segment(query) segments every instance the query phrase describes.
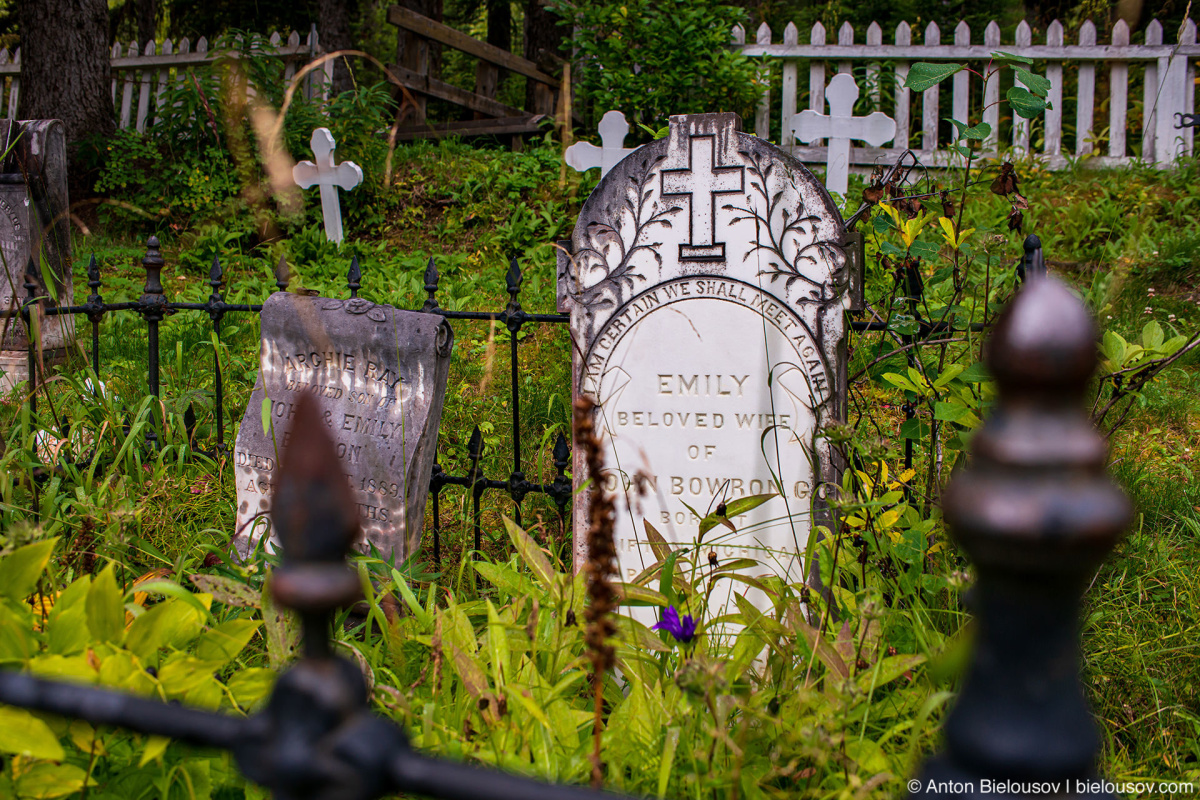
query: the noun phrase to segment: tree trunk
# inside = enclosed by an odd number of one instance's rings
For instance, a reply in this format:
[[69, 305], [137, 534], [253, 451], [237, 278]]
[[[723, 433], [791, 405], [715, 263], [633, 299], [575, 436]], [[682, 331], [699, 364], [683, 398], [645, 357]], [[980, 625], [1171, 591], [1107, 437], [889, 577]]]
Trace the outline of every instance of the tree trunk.
[[[560, 17], [544, 4], [544, 0], [527, 0], [525, 12], [524, 33], [525, 58], [535, 63], [542, 72], [556, 76], [562, 74], [563, 47], [565, 39], [565, 29], [559, 23]], [[526, 83], [526, 103], [525, 108], [536, 113], [552, 114], [554, 110], [553, 92], [546, 86], [531, 79]]]
[[64, 122], [73, 193], [83, 176], [79, 158], [79, 144], [86, 138], [93, 136], [110, 136], [116, 131], [111, 92], [111, 69], [108, 36], [108, 10], [106, 0], [22, 0], [18, 17], [21, 53], [21, 90], [19, 98], [19, 118], [24, 119], [58, 119]]
[[[440, 76], [441, 58], [441, 45], [397, 27], [397, 46], [395, 63], [418, 74], [436, 77]], [[397, 90], [392, 95], [398, 106], [397, 123], [425, 124], [427, 100], [425, 96], [414, 93], [410, 96], [416, 105], [408, 103], [405, 94]], [[443, 0], [399, 0], [399, 5], [438, 22], [443, 22]]]
[[487, 12], [487, 43], [507, 51], [511, 48], [512, 13], [510, 0], [487, 0], [486, 4]]
[[147, 42], [156, 38], [157, 24], [157, 12], [158, 0], [136, 0], [136, 20], [138, 35], [138, 44], [143, 50]]
[[[318, 33], [321, 46], [325, 52], [352, 49], [354, 44], [351, 33], [351, 23], [358, 6], [357, 0], [318, 0]], [[340, 58], [335, 60], [333, 78], [329, 93], [334, 96], [352, 88], [354, 84], [349, 68], [350, 59]]]

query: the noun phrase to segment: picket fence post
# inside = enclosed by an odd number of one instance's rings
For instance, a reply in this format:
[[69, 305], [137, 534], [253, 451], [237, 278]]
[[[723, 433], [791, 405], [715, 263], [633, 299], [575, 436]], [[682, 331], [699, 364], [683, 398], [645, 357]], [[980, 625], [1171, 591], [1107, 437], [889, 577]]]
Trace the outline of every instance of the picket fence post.
[[[752, 43], [739, 28], [731, 45], [750, 55], [782, 60], [781, 77], [759, 97], [754, 130], [769, 137], [771, 92], [779, 91], [784, 120], [794, 114], [803, 97], [797, 73], [803, 61], [808, 70], [807, 107], [823, 114], [830, 69], [863, 77], [860, 95], [896, 120], [897, 135], [890, 148], [851, 148], [851, 162], [864, 167], [896, 159], [909, 147], [919, 148], [918, 159], [928, 167], [949, 167], [959, 157], [949, 147], [958, 137], [957, 129], [941, 124], [946, 117], [990, 127], [983, 148], [986, 157], [1033, 158], [1049, 169], [1063, 169], [1080, 157], [1104, 166], [1122, 166], [1138, 161], [1164, 168], [1194, 149], [1194, 130], [1179, 126], [1179, 115], [1195, 111], [1195, 61], [1200, 55], [1195, 23], [1189, 19], [1182, 23], [1174, 44], [1164, 42], [1162, 24], [1154, 19], [1144, 28], [1144, 44], [1131, 44], [1129, 26], [1121, 20], [1113, 24], [1108, 41], [1101, 44], [1095, 22], [1084, 20], [1069, 42], [1062, 22], [1052, 21], [1034, 44], [1034, 30], [1025, 20], [1016, 25], [1009, 42], [994, 19], [986, 25], [980, 45], [964, 20], [954, 25], [953, 44], [943, 43], [940, 25], [931, 21], [923, 28], [921, 43], [914, 43], [910, 24], [901, 21], [894, 31], [893, 43], [885, 44], [879, 23], [868, 24], [864, 43], [856, 43], [853, 25], [844, 21], [837, 27], [837, 44], [830, 44], [824, 23], [813, 23], [805, 43], [803, 32], [789, 22], [780, 44], [767, 24], [760, 25]], [[1029, 69], [1046, 77], [1050, 84], [1038, 142], [1031, 142], [1032, 123], [1005, 108], [1002, 86], [1010, 86], [1011, 71], [986, 76], [986, 69], [995, 51], [1011, 51], [1036, 61]], [[914, 61], [968, 62], [976, 72], [961, 71], [944, 84], [951, 96], [944, 105], [941, 85], [922, 91], [919, 120], [914, 120], [913, 96], [903, 85]], [[1134, 79], [1142, 82], [1143, 115], [1141, 136], [1130, 143], [1128, 134], [1131, 64]], [[780, 143], [813, 163], [824, 160], [821, 142], [801, 148], [786, 130]], [[1109, 96], [1107, 131], [1097, 129], [1098, 92]], [[1064, 120], [1064, 108], [1074, 107], [1071, 121]], [[982, 93], [971, 75], [984, 77]]]

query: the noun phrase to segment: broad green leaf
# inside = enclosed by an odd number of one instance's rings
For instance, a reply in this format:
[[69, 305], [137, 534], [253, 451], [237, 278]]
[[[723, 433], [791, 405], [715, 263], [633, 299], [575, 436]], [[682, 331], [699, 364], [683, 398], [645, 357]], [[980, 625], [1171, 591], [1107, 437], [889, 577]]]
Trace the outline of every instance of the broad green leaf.
[[157, 604], [135, 619], [128, 629], [125, 646], [143, 661], [149, 663], [157, 661], [155, 657], [159, 648], [167, 647], [181, 649], [189, 644], [201, 631], [205, 618], [192, 606], [180, 600], [172, 598]]
[[1021, 63], [1031, 65], [1034, 63], [1034, 59], [1027, 57], [1001, 51], [991, 52], [990, 56], [993, 60], [999, 63], [1005, 63], [1012, 64]]
[[193, 593], [177, 583], [167, 580], [154, 580], [136, 585], [137, 591], [144, 592], [148, 594], [159, 594], [185, 601], [203, 615], [205, 619], [212, 620], [210, 609], [213, 598], [209, 593]]
[[940, 388], [944, 387], [965, 371], [965, 367], [961, 364], [956, 363], [947, 365], [933, 382], [934, 388]]
[[1043, 76], [1035, 74], [1023, 68], [1015, 68], [1016, 78], [1029, 89], [1032, 94], [1043, 99], [1047, 97], [1048, 92], [1052, 85], [1050, 80]]
[[[77, 793], [83, 788], [87, 773], [80, 767], [69, 764], [57, 764], [42, 763], [34, 765], [16, 780], [17, 794], [24, 800], [47, 800]], [[95, 781], [91, 781], [89, 785], [93, 785]]]
[[42, 654], [29, 660], [29, 669], [31, 673], [43, 677], [52, 679], [86, 683], [95, 683], [99, 677], [96, 669], [92, 667], [87, 658], [82, 655], [65, 656], [52, 654]]
[[917, 654], [918, 655], [899, 655], [886, 657], [870, 669], [859, 673], [858, 682], [861, 689], [868, 692], [873, 687], [877, 688], [885, 685], [900, 677], [906, 672], [925, 662], [925, 656]]
[[764, 494], [751, 495], [737, 498], [726, 504], [726, 517], [734, 517], [747, 513], [763, 504], [773, 498], [779, 495], [776, 493], [762, 493]]
[[920, 62], [911, 65], [905, 83], [905, 87], [913, 91], [922, 92], [934, 86], [965, 68], [964, 64]]
[[88, 644], [89, 636], [86, 609], [83, 601], [86, 599], [86, 589], [90, 582], [83, 584], [85, 590], [81, 595], [81, 601], [60, 613], [51, 615], [47, 622], [46, 631], [47, 650], [51, 653], [62, 655], [69, 655], [82, 652]]
[[886, 381], [906, 391], [919, 395], [921, 394], [921, 390], [905, 377], [895, 373], [886, 373], [881, 377]]
[[0, 706], [0, 752], [10, 753], [55, 761], [63, 760], [65, 755], [58, 738], [45, 722], [24, 710], [6, 706]]
[[190, 582], [203, 592], [211, 594], [216, 601], [228, 606], [250, 608], [261, 608], [259, 591], [247, 585], [223, 576], [207, 574], [194, 574], [189, 576]]
[[245, 647], [261, 625], [259, 621], [248, 619], [231, 619], [205, 632], [196, 644], [196, 656], [203, 660], [225, 664], [237, 657]]
[[643, 519], [643, 525], [646, 537], [654, 553], [657, 560], [661, 561], [666, 558], [672, 552], [672, 548], [662, 535], [648, 519]]
[[[408, 583], [407, 579], [397, 570], [393, 568], [391, 572], [394, 584], [414, 617], [423, 629], [431, 629], [433, 622], [432, 615], [420, 606], [419, 602]], [[477, 564], [475, 568], [479, 572], [479, 567], [485, 564]]]
[[1143, 327], [1142, 334], [1142, 339], [1143, 347], [1147, 349], [1154, 350], [1159, 349], [1164, 340], [1164, 333], [1160, 324], [1156, 321], [1152, 320]]
[[160, 758], [172, 740], [170, 738], [158, 736], [148, 737], [138, 765], [139, 769], [147, 764]]
[[950, 422], [958, 422], [971, 413], [970, 409], [958, 403], [943, 401], [938, 401], [935, 405], [934, 414], [934, 418], [938, 420]]
[[986, 382], [991, 380], [991, 376], [983, 362], [976, 362], [965, 369], [958, 377], [965, 383], [977, 384]]
[[86, 601], [86, 611], [88, 628], [93, 639], [100, 642], [120, 643], [124, 633], [125, 614], [122, 594], [116, 583], [114, 566], [110, 564], [93, 581], [89, 589]]
[[183, 700], [186, 705], [213, 711], [219, 709], [224, 698], [224, 692], [222, 684], [215, 678], [202, 682], [194, 686], [184, 695]]
[[1012, 87], [1007, 91], [1006, 96], [1016, 114], [1027, 119], [1034, 119], [1051, 106], [1046, 101], [1033, 95], [1027, 90], [1021, 87]]
[[679, 741], [681, 729], [677, 727], [672, 727], [666, 732], [662, 754], [660, 760], [657, 787], [657, 797], [661, 800], [666, 796], [676, 751]]
[[20, 547], [0, 561], [0, 595], [20, 603], [35, 590], [38, 580], [45, 569], [58, 539], [52, 538]]
[[264, 588], [261, 598], [268, 658], [272, 668], [278, 669], [292, 662], [296, 657], [300, 640], [300, 627], [297, 615], [289, 610], [274, 604], [268, 583]]
[[173, 699], [182, 699], [184, 695], [202, 683], [215, 681], [214, 671], [220, 665], [187, 655], [177, 654], [167, 659], [159, 671], [158, 680], [169, 697]]
[[274, 670], [265, 668], [251, 668], [237, 672], [228, 682], [228, 688], [241, 708], [248, 711], [254, 708], [270, 691], [279, 674]]
[[511, 597], [534, 596], [538, 591], [532, 581], [504, 565], [481, 562], [474, 564], [475, 571], [486, 580], [506, 592]]
[[540, 582], [547, 591], [553, 591], [554, 585], [554, 573], [549, 561], [541, 550], [529, 535], [509, 518], [504, 517], [504, 523], [508, 533], [518, 553]]
[[663, 607], [668, 605], [667, 598], [660, 593], [649, 588], [627, 583], [617, 583], [613, 585], [617, 593], [618, 601], [621, 605], [651, 605]]
[[964, 138], [972, 140], [982, 140], [987, 138], [991, 133], [991, 127], [988, 123], [982, 122], [974, 126], [968, 127], [963, 133]]
[[491, 663], [493, 683], [498, 691], [503, 691], [504, 684], [511, 678], [511, 668], [507, 632], [506, 627], [492, 603], [489, 599], [487, 605], [488, 620], [487, 631], [487, 637], [489, 657]]

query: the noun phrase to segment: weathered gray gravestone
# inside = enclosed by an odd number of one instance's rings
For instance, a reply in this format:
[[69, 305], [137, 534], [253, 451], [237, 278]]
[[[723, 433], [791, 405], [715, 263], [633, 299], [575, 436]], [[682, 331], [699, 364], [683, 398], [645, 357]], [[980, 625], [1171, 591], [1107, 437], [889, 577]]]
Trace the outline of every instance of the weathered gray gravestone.
[[[18, 310], [27, 297], [24, 280], [32, 257], [37, 268], [34, 278], [36, 295], [46, 298], [45, 305], [71, 305], [73, 300], [64, 127], [59, 120], [1, 121], [0, 126], [0, 154], [9, 153], [0, 164], [0, 309]], [[20, 317], [0, 322], [0, 393], [7, 392], [18, 383], [28, 379], [27, 358], [29, 335]], [[61, 360], [73, 341], [73, 317], [37, 314], [37, 330], [43, 364]]]
[[[622, 577], [628, 581], [657, 560], [647, 540], [643, 521], [648, 521], [671, 542], [686, 546], [698, 541], [700, 518], [726, 502], [767, 492], [778, 495], [756, 509], [732, 518], [736, 533], [721, 525], [705, 534], [702, 557], [711, 549], [720, 563], [746, 558], [759, 562], [749, 573], [774, 572], [794, 581], [804, 578], [802, 558], [826, 482], [837, 479], [833, 453], [817, 431], [844, 416], [844, 225], [830, 195], [800, 163], [767, 142], [740, 132], [740, 118], [729, 113], [672, 117], [669, 136], [638, 149], [609, 172], [583, 206], [567, 252], [559, 257], [559, 306], [570, 313], [574, 339], [574, 391], [599, 403], [597, 424], [606, 450], [606, 485], [618, 494], [616, 540]], [[586, 558], [586, 493], [575, 495], [575, 555], [577, 566]], [[577, 446], [574, 476], [577, 488], [588, 476]], [[727, 580], [711, 601], [719, 606], [729, 600]]]
[[[281, 453], [296, 432], [290, 428], [296, 402], [303, 393], [317, 397], [325, 422], [335, 440], [338, 459], [356, 497], [365, 540], [399, 563], [418, 548], [447, 380], [453, 336], [449, 323], [437, 315], [406, 311], [360, 299], [342, 300], [277, 292], [267, 300], [261, 313], [260, 372], [236, 440], [234, 459], [237, 493], [237, 549], [244, 558], [270, 528], [269, 511]], [[265, 433], [262, 413], [266, 401], [270, 423]]]

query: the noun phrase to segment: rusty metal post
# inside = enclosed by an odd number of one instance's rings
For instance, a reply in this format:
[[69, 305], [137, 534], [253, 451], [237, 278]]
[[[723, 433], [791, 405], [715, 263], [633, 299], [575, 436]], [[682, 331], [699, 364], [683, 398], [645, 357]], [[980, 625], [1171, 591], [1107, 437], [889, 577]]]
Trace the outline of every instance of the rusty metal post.
[[951, 481], [944, 494], [945, 518], [956, 541], [975, 564], [979, 578], [969, 599], [978, 625], [976, 643], [958, 702], [945, 721], [945, 751], [928, 761], [910, 784], [911, 797], [997, 797], [1049, 791], [1064, 797], [1100, 797], [1093, 783], [1100, 740], [1079, 679], [1080, 604], [1088, 580], [1120, 537], [1132, 514], [1128, 500], [1106, 473], [1107, 443], [1093, 428], [1083, 406], [1083, 394], [1097, 363], [1097, 330], [1084, 304], [1056, 279], [1046, 277], [1029, 281], [1002, 315], [989, 344], [987, 361], [1000, 389], [999, 405], [972, 440], [972, 465]]

